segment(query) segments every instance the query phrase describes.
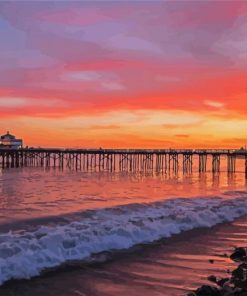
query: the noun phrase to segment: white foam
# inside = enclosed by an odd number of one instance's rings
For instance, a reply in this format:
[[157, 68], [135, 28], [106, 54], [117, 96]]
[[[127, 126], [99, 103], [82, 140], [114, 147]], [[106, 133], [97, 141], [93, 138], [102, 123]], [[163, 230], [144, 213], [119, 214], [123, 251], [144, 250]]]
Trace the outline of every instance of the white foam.
[[39, 275], [42, 270], [49, 268], [56, 267], [70, 260], [85, 260], [94, 254], [105, 251], [126, 249], [141, 243], [147, 243], [198, 227], [210, 227], [219, 223], [233, 220], [236, 218], [247, 214], [247, 199], [244, 197], [239, 197], [235, 199], [225, 199], [217, 198], [176, 199], [160, 202], [145, 204], [133, 204], [106, 209], [96, 210], [81, 216], [79, 220], [71, 222], [65, 225], [47, 226], [42, 226], [34, 231], [10, 232], [0, 235], [0, 284], [11, 279], [27, 279]]

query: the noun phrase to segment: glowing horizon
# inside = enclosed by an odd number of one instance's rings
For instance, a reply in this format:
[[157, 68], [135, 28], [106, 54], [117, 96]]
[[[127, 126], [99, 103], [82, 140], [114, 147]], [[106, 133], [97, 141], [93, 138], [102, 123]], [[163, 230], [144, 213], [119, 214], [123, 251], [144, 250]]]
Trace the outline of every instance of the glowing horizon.
[[0, 38], [5, 41], [0, 43], [0, 135], [8, 130], [25, 141], [28, 146], [58, 147], [153, 148], [238, 148], [247, 144], [247, 110], [246, 106], [247, 48], [247, 3], [239, 2], [208, 2], [204, 1], [196, 2], [137, 2], [129, 3], [119, 1], [115, 2], [0, 2]]

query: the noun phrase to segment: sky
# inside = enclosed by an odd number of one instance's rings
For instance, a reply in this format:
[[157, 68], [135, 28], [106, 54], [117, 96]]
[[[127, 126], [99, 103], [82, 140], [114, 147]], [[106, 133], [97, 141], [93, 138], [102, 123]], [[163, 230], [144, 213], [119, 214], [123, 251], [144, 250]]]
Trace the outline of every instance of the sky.
[[18, 1], [0, 1], [0, 133], [4, 133], [8, 130], [18, 137], [22, 137], [28, 146], [60, 147], [147, 148], [237, 148], [247, 143], [247, 1], [122, 1], [115, 1], [82, 1], [78, 2], [68, 1]]

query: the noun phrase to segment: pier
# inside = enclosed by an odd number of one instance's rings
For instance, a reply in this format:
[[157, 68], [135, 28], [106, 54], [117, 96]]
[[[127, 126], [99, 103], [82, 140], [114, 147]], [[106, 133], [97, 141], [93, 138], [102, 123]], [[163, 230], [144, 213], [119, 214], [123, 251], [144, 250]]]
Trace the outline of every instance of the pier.
[[162, 172], [167, 173], [172, 172], [176, 173], [179, 169], [186, 173], [191, 173], [195, 168], [201, 173], [211, 170], [214, 173], [219, 173], [221, 170], [221, 164], [223, 157], [226, 161], [227, 165], [226, 169], [228, 173], [234, 173], [237, 169], [237, 159], [241, 160], [247, 178], [247, 150], [243, 149], [237, 150], [228, 150], [220, 149], [216, 150], [210, 149], [188, 149], [184, 150], [180, 149], [82, 149], [30, 148], [28, 149], [0, 149], [0, 168], [37, 167], [52, 167], [67, 168], [88, 171], [92, 170], [99, 171], [103, 170], [110, 171], [144, 171], [153, 170], [157, 172]]

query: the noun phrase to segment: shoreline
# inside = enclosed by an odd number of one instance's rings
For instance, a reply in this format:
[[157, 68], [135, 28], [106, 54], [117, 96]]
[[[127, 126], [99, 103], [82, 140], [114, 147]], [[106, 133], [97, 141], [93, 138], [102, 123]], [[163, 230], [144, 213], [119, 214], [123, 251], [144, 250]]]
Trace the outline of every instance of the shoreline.
[[200, 229], [204, 228], [212, 229], [212, 226], [232, 221], [242, 216], [246, 216], [246, 199], [240, 198], [233, 200], [226, 200], [218, 198], [213, 199], [179, 199], [149, 204], [123, 206], [105, 210], [98, 210], [78, 221], [73, 221], [64, 225], [43, 226], [35, 231], [31, 231], [9, 232], [0, 236], [1, 262], [0, 266], [1, 270], [1, 274], [0, 282], [3, 283], [12, 279], [28, 279], [40, 275], [43, 271], [56, 269], [69, 263], [90, 261], [94, 258], [100, 257], [103, 254], [126, 251], [135, 246], [146, 244], [152, 244], [162, 239], [169, 238], [177, 234], [194, 229]]
[[[213, 275], [208, 276], [208, 280], [211, 284], [201, 286], [201, 287], [194, 291], [189, 293], [187, 296], [247, 296], [247, 247], [238, 247], [230, 254], [229, 258], [237, 265], [235, 269], [230, 272], [228, 269], [229, 276], [222, 278], [218, 278]], [[212, 265], [214, 260], [211, 260]], [[228, 257], [225, 253], [224, 256]]]
[[[117, 295], [126, 295], [130, 288], [134, 296], [144, 293], [147, 295], [162, 295], [171, 295], [178, 296], [188, 294], [188, 290], [194, 290], [202, 284], [206, 284], [209, 273], [208, 269], [216, 268], [217, 272], [217, 277], [224, 276], [224, 272], [228, 265], [232, 266], [228, 258], [220, 258], [223, 250], [228, 251], [231, 250], [235, 240], [231, 239], [229, 244], [228, 239], [235, 233], [243, 228], [244, 234], [247, 229], [247, 217], [243, 217], [231, 223], [224, 223], [211, 228], [195, 229], [179, 234], [167, 239], [163, 239], [151, 244], [141, 245], [122, 252], [103, 254], [108, 256], [107, 261], [105, 257], [99, 262], [91, 262], [88, 264], [81, 264], [74, 266], [67, 266], [61, 269], [52, 271], [30, 280], [11, 281], [0, 287], [0, 293], [6, 296], [16, 295], [20, 296], [45, 295], [53, 295], [59, 292], [61, 296], [70, 295], [81, 295], [72, 291], [76, 290], [83, 295], [93, 296], [104, 295], [116, 295], [114, 291], [117, 289]], [[155, 280], [157, 292], [153, 291], [151, 294], [149, 283]], [[206, 261], [213, 257], [216, 261], [215, 266]], [[220, 243], [224, 235], [226, 240], [218, 251], [219, 245], [218, 240]], [[217, 254], [215, 251], [215, 246], [211, 246], [212, 239], [216, 240]], [[243, 244], [247, 244], [247, 235], [243, 240]], [[191, 253], [193, 248], [196, 248], [196, 254]], [[142, 282], [145, 277], [147, 283]], [[113, 288], [109, 291], [109, 286]], [[228, 237], [225, 236], [228, 231]], [[221, 234], [216, 237], [217, 233]]]

